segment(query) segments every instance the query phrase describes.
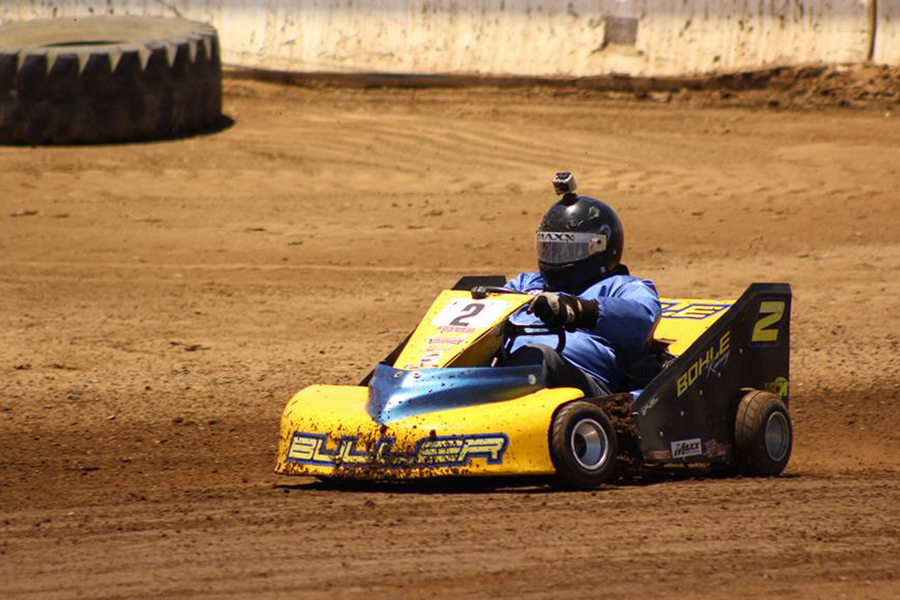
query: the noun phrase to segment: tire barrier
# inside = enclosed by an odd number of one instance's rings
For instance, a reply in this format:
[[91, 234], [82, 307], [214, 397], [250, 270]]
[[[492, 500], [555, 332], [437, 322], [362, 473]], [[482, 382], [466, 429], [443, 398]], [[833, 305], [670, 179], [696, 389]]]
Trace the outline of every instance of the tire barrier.
[[93, 17], [74, 19], [53, 19], [16, 22], [0, 26], [0, 142], [18, 144], [55, 144], [113, 142], [159, 138], [211, 128], [221, 120], [221, 65], [216, 31], [208, 25], [179, 19], [135, 17]]

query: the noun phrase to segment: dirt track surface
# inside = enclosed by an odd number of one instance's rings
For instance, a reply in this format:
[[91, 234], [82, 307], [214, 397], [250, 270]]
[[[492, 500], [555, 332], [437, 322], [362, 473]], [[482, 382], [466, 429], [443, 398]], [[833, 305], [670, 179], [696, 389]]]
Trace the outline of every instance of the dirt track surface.
[[[228, 83], [225, 109], [237, 124], [215, 135], [151, 144], [77, 148], [0, 148], [0, 596], [5, 598], [262, 597], [606, 597], [900, 597], [900, 377], [898, 309], [900, 260], [900, 119], [875, 111], [781, 112], [598, 100], [546, 90], [305, 90], [247, 82]], [[796, 434], [794, 457], [784, 477], [768, 480], [673, 477], [584, 493], [557, 493], [546, 488], [396, 487], [344, 491], [272, 474], [278, 417], [290, 394], [313, 382], [353, 383], [411, 329], [434, 295], [465, 273], [512, 273], [533, 267], [532, 231], [552, 198], [547, 177], [561, 167], [577, 172], [582, 188], [614, 204], [626, 225], [626, 261], [634, 272], [654, 278], [663, 294], [736, 297], [750, 281], [789, 281], [794, 285], [792, 403]]]

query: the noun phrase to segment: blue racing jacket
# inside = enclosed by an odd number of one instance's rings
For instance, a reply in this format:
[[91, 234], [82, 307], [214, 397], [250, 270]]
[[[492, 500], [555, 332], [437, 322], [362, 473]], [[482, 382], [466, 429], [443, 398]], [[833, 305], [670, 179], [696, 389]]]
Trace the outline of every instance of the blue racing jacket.
[[[623, 274], [615, 274], [592, 285], [577, 296], [581, 299], [597, 301], [599, 306], [599, 319], [593, 328], [566, 332], [566, 341], [562, 356], [614, 392], [622, 384], [628, 363], [641, 355], [646, 342], [661, 314], [660, 301], [653, 282]], [[544, 280], [539, 272], [525, 272], [506, 284], [506, 288], [516, 291], [536, 294], [546, 291]], [[525, 344], [536, 343], [555, 346], [556, 341], [551, 335], [520, 336], [514, 341], [513, 351]], [[520, 324], [541, 324], [540, 319], [523, 308], [511, 320]]]

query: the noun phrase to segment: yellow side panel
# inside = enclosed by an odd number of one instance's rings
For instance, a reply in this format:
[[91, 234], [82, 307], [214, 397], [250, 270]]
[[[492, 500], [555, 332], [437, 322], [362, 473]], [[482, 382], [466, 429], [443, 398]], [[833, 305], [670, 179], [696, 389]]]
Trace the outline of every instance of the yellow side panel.
[[407, 370], [442, 367], [446, 366], [477, 340], [488, 334], [501, 322], [529, 301], [532, 297], [522, 294], [505, 294], [491, 295], [484, 299], [473, 299], [469, 291], [444, 291], [437, 298], [420, 323], [394, 364], [395, 367]]
[[692, 299], [681, 299], [661, 298], [662, 310], [662, 316], [653, 336], [656, 340], [663, 340], [671, 342], [668, 351], [677, 356], [684, 352], [695, 340], [724, 314], [734, 304], [734, 300]]
[[[505, 294], [491, 295], [482, 300], [473, 299], [469, 291], [444, 291], [439, 295], [422, 320], [393, 366], [407, 370], [449, 366], [469, 348], [493, 334], [497, 325], [528, 302], [532, 297], [519, 294]], [[726, 312], [735, 302], [731, 299], [661, 298], [662, 317], [654, 333], [655, 339], [670, 341], [669, 352], [678, 356]]]
[[[570, 388], [547, 389], [513, 400], [451, 409], [408, 417], [382, 425], [375, 423], [365, 410], [368, 388], [351, 386], [317, 386], [300, 391], [288, 404], [282, 419], [277, 472], [297, 474], [370, 478], [404, 478], [449, 475], [504, 475], [549, 474], [555, 472], [550, 458], [548, 437], [551, 418], [559, 405], [582, 396], [582, 391]], [[451, 454], [450, 465], [428, 466], [429, 456], [433, 457], [436, 451], [446, 457]]]

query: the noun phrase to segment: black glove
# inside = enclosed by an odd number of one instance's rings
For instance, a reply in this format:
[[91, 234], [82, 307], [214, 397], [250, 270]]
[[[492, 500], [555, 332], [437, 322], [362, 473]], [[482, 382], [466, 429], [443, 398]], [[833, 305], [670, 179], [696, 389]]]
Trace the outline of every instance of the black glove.
[[543, 292], [532, 299], [527, 308], [527, 312], [535, 315], [548, 325], [564, 327], [567, 331], [574, 331], [579, 328], [591, 328], [596, 324], [599, 314], [599, 309], [597, 301], [581, 300], [573, 296]]

